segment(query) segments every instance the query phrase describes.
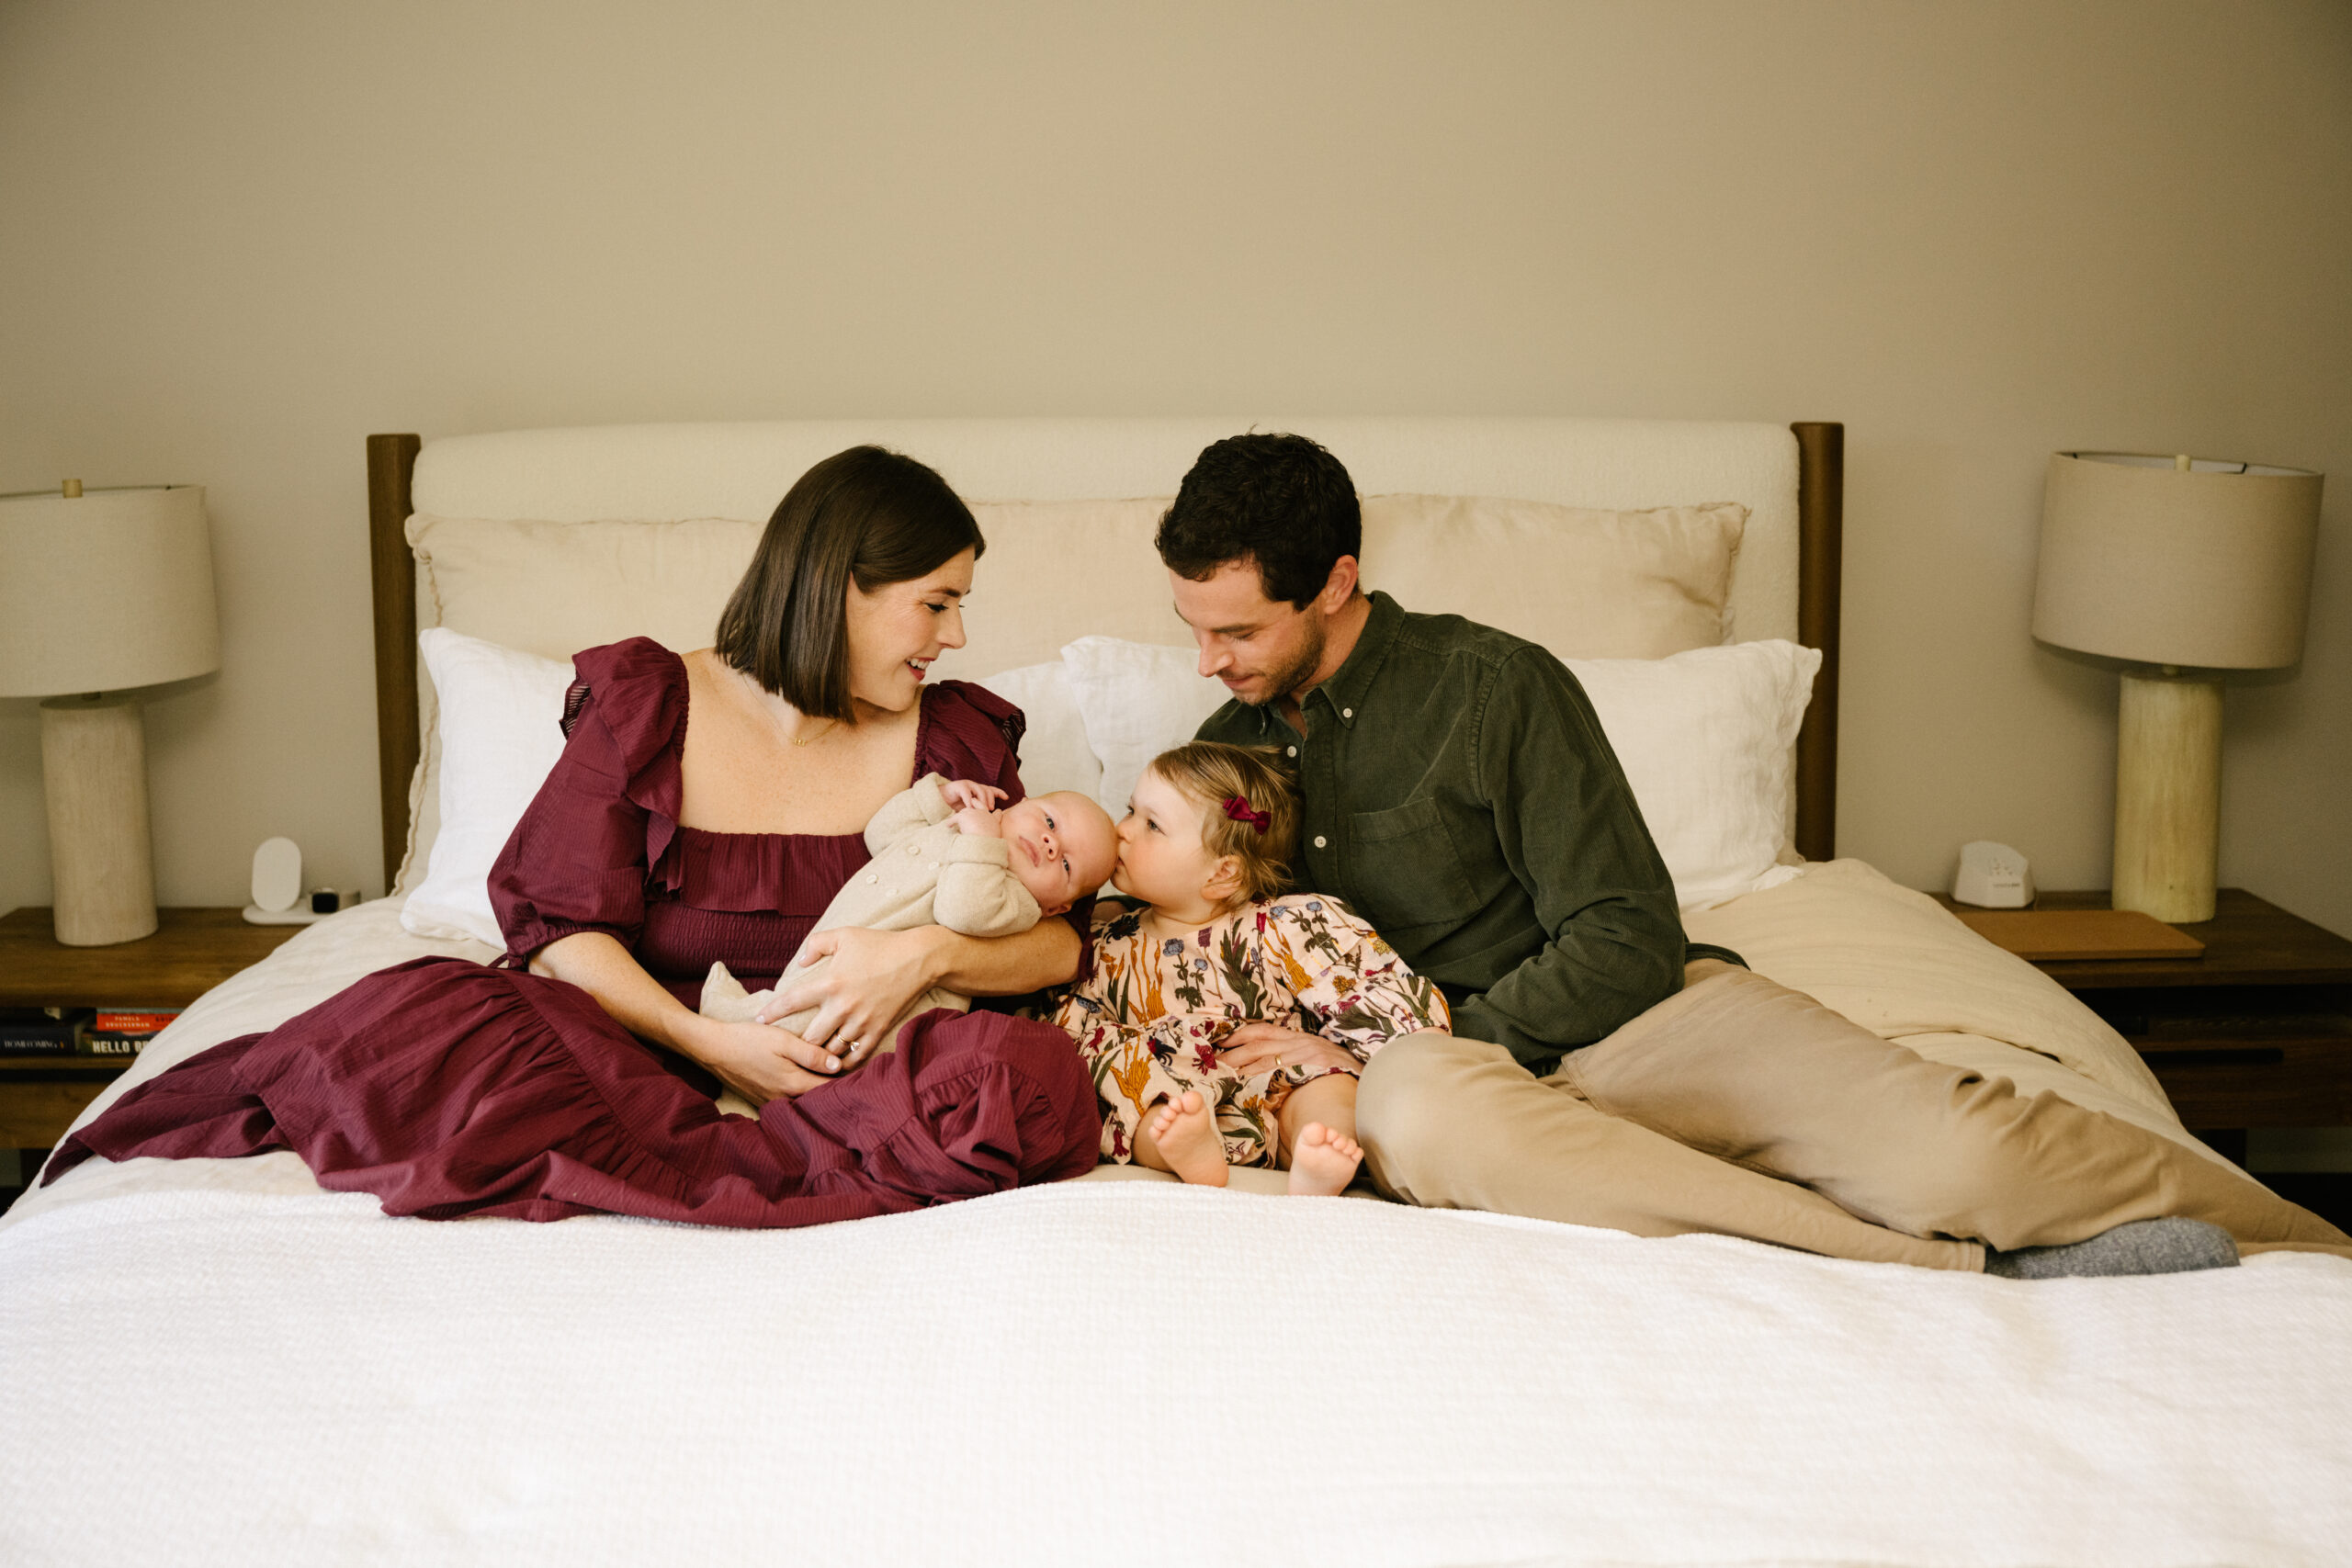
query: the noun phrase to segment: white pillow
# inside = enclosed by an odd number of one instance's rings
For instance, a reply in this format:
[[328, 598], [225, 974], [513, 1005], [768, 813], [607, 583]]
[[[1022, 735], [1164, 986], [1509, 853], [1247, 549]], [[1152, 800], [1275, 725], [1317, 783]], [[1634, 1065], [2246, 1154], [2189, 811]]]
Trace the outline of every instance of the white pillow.
[[1125, 816], [1133, 784], [1154, 756], [1191, 739], [1201, 724], [1230, 695], [1220, 682], [1199, 676], [1195, 649], [1137, 643], [1106, 637], [1086, 637], [1069, 644], [1062, 652], [1090, 746], [1102, 767], [1095, 796], [1115, 820]]
[[1068, 665], [1059, 659], [991, 675], [976, 682], [1023, 709], [1028, 725], [1021, 746], [1021, 775], [1024, 788], [1031, 795], [1068, 790], [1093, 797], [1100, 787], [1103, 768], [1091, 748]]
[[[1785, 880], [1797, 872], [1777, 863], [1788, 835], [1793, 793], [1793, 745], [1822, 658], [1818, 650], [1774, 639], [1686, 650], [1659, 660], [1566, 660], [1591, 701], [1686, 908], [1706, 907]], [[1193, 651], [1088, 637], [1063, 650], [1090, 742], [1103, 766], [1098, 799], [1118, 817], [1135, 780], [1153, 756], [1189, 739], [1228, 694], [1220, 682], [1200, 678]]]
[[1704, 908], [1787, 880], [1798, 872], [1776, 863], [1788, 835], [1793, 793], [1793, 746], [1821, 660], [1821, 652], [1783, 640], [1771, 639], [1688, 650], [1661, 660], [1566, 660], [1590, 699], [1668, 870], [1682, 908]]
[[402, 907], [401, 924], [413, 934], [435, 938], [469, 938], [503, 950], [504, 943], [487, 893], [487, 875], [564, 747], [560, 722], [564, 697], [573, 679], [572, 666], [437, 627], [421, 632], [418, 643], [438, 694], [440, 830], [432, 842], [426, 874]]

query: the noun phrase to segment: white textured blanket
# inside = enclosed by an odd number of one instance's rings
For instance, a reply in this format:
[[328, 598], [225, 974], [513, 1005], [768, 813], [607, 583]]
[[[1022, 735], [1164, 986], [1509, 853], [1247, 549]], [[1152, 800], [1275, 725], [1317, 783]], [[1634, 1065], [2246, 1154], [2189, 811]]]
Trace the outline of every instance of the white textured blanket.
[[1, 1562], [215, 1563], [1468, 1563], [2312, 1564], [2339, 1562], [2352, 1531], [2352, 1266], [2273, 1254], [2237, 1270], [2165, 1280], [2022, 1283], [1831, 1261], [1714, 1237], [1657, 1242], [1542, 1223], [1146, 1185], [1078, 1184], [805, 1232], [729, 1233], [619, 1220], [441, 1224], [381, 1217], [368, 1199], [166, 1191], [61, 1208], [0, 1236]]
[[[740, 1234], [620, 1220], [441, 1224], [385, 1219], [368, 1196], [322, 1194], [293, 1155], [243, 1160], [89, 1162], [0, 1220], [0, 1562], [803, 1562], [1888, 1564], [1902, 1568], [2342, 1563], [2352, 1534], [2352, 1262], [2282, 1253], [2206, 1276], [2028, 1284], [1820, 1259], [1718, 1237], [1659, 1241], [1535, 1222], [1137, 1183], [1085, 1182], [813, 1231]], [[1860, 863], [1838, 863], [1690, 919], [1691, 929], [1891, 1038], [2186, 1137], [2130, 1047], [2052, 983]], [[372, 968], [450, 947], [407, 937], [389, 902], [325, 921], [193, 1007], [129, 1075], [135, 1082], [224, 1037], [273, 1025]]]

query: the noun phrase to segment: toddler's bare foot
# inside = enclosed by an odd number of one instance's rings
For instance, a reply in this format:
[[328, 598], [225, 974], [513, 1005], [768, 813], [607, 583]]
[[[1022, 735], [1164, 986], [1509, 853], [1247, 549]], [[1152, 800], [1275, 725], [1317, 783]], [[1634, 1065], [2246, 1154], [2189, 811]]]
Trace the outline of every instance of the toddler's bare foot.
[[1362, 1159], [1362, 1147], [1352, 1139], [1335, 1132], [1321, 1122], [1311, 1122], [1302, 1129], [1293, 1147], [1288, 1190], [1291, 1195], [1336, 1195], [1343, 1191], [1352, 1179]]
[[1202, 1095], [1190, 1089], [1156, 1106], [1144, 1124], [1170, 1170], [1186, 1183], [1222, 1186], [1227, 1183], [1228, 1168], [1214, 1117]]

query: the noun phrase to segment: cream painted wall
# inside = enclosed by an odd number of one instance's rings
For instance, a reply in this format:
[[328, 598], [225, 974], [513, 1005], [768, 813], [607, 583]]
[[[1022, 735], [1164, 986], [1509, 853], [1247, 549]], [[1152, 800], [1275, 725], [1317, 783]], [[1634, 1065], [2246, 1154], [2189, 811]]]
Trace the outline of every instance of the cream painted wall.
[[[2105, 883], [2115, 679], [2034, 647], [2026, 630], [2042, 463], [2058, 446], [2189, 450], [2317, 468], [2332, 475], [2307, 658], [2298, 678], [2231, 693], [2223, 877], [2352, 932], [2352, 17], [2342, 4], [1980, 3], [831, 6], [0, 0], [0, 490], [174, 479], [210, 486], [227, 662], [220, 677], [149, 710], [159, 890], [164, 903], [241, 902], [254, 844], [290, 833], [320, 880], [379, 889], [361, 439], [600, 422], [804, 415], [1187, 412], [1258, 408], [1845, 420], [1849, 440], [1841, 847], [1919, 886], [1943, 883], [1965, 839], [2016, 843], [2051, 886]], [[37, 720], [29, 702], [0, 703], [0, 908], [48, 898]]]

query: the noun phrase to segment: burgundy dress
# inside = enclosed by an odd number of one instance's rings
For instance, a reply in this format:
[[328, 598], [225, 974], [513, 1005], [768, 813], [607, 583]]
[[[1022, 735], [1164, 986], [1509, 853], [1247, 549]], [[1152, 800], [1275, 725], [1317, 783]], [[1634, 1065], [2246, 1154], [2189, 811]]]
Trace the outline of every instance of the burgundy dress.
[[[888, 1213], [1078, 1175], [1091, 1166], [1100, 1128], [1093, 1091], [1069, 1036], [1050, 1025], [989, 1011], [933, 1010], [905, 1026], [897, 1046], [837, 1082], [766, 1105], [756, 1121], [721, 1116], [711, 1100], [717, 1082], [695, 1064], [636, 1039], [577, 987], [524, 970], [531, 952], [578, 931], [607, 931], [689, 1008], [714, 959], [755, 988], [772, 983], [842, 884], [868, 859], [862, 836], [719, 834], [680, 826], [680, 757], [689, 705], [686, 673], [678, 657], [641, 637], [580, 654], [565, 713], [566, 749], [493, 868], [490, 891], [510, 949], [496, 966], [427, 957], [373, 974], [270, 1032], [225, 1041], [137, 1088], [56, 1150], [46, 1180], [92, 1156], [233, 1156], [292, 1147], [326, 1188], [376, 1192], [387, 1213], [444, 1219], [481, 1213], [542, 1221], [602, 1212], [739, 1226], [792, 1226]], [[1019, 711], [978, 687], [945, 681], [922, 694], [914, 771], [996, 784], [1018, 798]]]

